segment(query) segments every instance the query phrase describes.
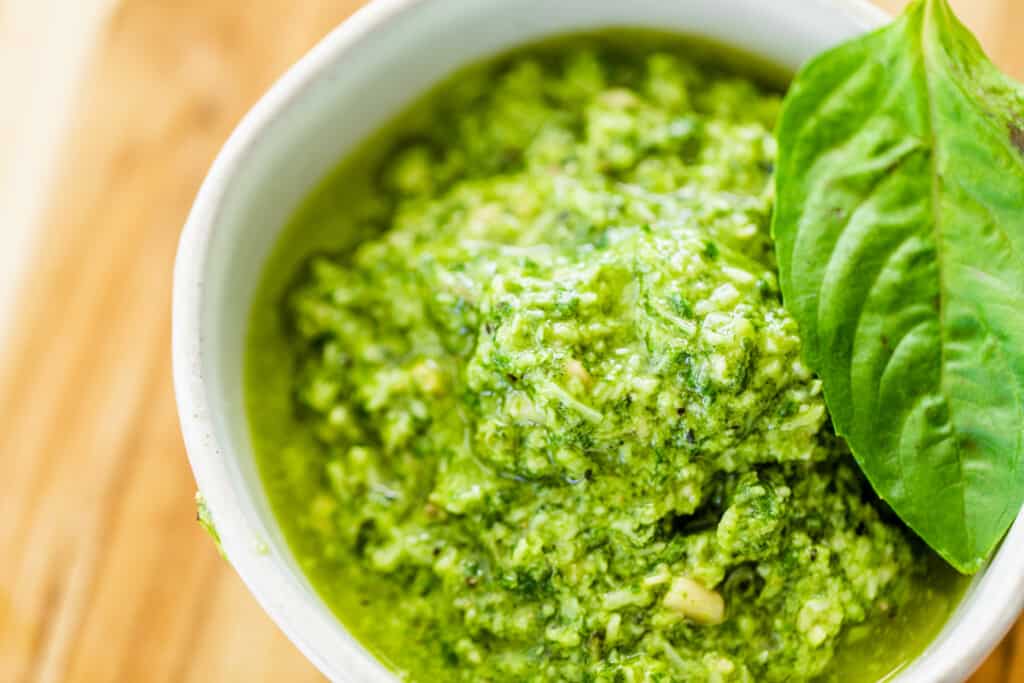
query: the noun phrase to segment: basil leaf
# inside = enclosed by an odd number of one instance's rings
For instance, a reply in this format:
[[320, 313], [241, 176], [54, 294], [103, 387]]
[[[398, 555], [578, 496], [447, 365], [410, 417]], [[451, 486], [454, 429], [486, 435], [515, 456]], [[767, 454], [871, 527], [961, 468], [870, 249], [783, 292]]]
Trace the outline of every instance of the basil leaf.
[[807, 363], [821, 376], [833, 422], [879, 495], [933, 548], [962, 573], [977, 571], [992, 552], [1024, 501], [1024, 181], [1024, 89], [999, 72], [943, 0], [921, 0], [890, 26], [819, 56], [799, 73], [785, 102], [778, 130], [779, 156], [773, 226], [785, 303], [801, 326]]

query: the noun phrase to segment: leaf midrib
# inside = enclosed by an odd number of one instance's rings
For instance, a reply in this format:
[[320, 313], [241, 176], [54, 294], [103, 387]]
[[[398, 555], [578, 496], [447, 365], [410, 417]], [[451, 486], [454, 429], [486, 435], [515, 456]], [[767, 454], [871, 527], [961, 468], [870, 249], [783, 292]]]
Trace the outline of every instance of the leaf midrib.
[[936, 261], [939, 283], [939, 293], [937, 311], [940, 361], [939, 368], [939, 385], [942, 397], [946, 401], [953, 430], [953, 445], [959, 473], [959, 486], [960, 518], [962, 522], [964, 538], [972, 552], [976, 551], [976, 540], [967, 521], [967, 509], [964, 461], [957, 433], [957, 422], [954, 418], [954, 409], [947, 383], [946, 332], [946, 298], [948, 290], [946, 278], [946, 247], [942, 232], [942, 211], [938, 137], [936, 133], [938, 120], [932, 70], [929, 66], [934, 66], [937, 74], [939, 68], [938, 59], [932, 54], [934, 47], [926, 37], [932, 29], [936, 7], [934, 0], [922, 0], [924, 4], [924, 13], [918, 38], [922, 55], [927, 108], [929, 145], [932, 151], [930, 156], [931, 174], [931, 195], [932, 213], [934, 217], [933, 234], [936, 250]]

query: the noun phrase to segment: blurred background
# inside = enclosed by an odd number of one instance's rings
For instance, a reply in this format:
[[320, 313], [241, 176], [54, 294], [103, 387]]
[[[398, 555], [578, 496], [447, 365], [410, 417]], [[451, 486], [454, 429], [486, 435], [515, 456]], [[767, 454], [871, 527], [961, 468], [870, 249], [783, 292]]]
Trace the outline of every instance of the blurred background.
[[[0, 269], [0, 683], [79, 681], [315, 681], [321, 678], [265, 616], [195, 522], [194, 486], [178, 431], [170, 373], [170, 287], [175, 243], [194, 195], [214, 155], [242, 114], [290, 64], [362, 3], [353, 0], [0, 0]], [[1024, 0], [951, 0], [1003, 69], [1024, 80]], [[1016, 629], [971, 683], [1024, 683], [1024, 628]], [[894, 13], [905, 1], [877, 0]]]

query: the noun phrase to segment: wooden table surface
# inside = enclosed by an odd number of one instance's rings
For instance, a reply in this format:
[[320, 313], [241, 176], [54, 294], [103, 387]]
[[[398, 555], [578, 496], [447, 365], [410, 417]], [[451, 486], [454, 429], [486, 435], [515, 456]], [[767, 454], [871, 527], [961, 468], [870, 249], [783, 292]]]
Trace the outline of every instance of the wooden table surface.
[[[90, 68], [57, 187], [50, 202], [42, 244], [23, 292], [14, 340], [0, 358], [0, 682], [187, 681], [313, 681], [321, 678], [262, 612], [195, 522], [194, 485], [179, 435], [170, 374], [170, 286], [175, 243], [196, 190], [214, 155], [240, 116], [288, 65], [359, 4], [356, 0], [295, 1], [291, 0], [121, 0]], [[1002, 65], [1024, 78], [1024, 49], [1016, 40], [1024, 23], [1022, 0], [959, 0], [955, 3]], [[1024, 682], [1024, 630], [1018, 629], [973, 679], [974, 683]]]

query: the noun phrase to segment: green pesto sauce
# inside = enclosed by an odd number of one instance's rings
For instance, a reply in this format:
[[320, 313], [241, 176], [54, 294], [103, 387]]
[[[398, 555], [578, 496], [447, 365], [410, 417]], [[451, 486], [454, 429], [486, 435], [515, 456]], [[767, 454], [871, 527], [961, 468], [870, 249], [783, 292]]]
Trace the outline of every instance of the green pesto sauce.
[[768, 229], [778, 92], [730, 70], [716, 52], [656, 35], [620, 33], [556, 40], [462, 71], [435, 90], [327, 178], [298, 212], [273, 255], [253, 308], [247, 358], [247, 404], [257, 455], [270, 500], [304, 570], [346, 626], [397, 673], [419, 681], [881, 681], [917, 654], [940, 628], [964, 584], [879, 504], [829, 425], [819, 381], [802, 365], [797, 327], [781, 305]]

